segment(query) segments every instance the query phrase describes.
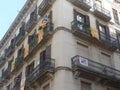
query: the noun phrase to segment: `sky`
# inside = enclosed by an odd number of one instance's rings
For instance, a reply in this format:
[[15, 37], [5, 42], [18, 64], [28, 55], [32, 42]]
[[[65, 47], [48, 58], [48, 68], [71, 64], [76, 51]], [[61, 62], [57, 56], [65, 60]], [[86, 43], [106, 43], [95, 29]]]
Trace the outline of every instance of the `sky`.
[[14, 20], [23, 6], [27, 0], [1, 0], [0, 5], [0, 41], [5, 34]]

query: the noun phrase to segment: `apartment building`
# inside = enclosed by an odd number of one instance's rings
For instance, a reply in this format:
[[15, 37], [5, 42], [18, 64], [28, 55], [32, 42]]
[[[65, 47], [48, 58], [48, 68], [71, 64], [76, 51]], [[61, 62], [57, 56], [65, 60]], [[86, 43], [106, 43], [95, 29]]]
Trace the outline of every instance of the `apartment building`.
[[0, 90], [120, 90], [120, 0], [28, 0], [24, 6], [4, 36], [0, 43]]

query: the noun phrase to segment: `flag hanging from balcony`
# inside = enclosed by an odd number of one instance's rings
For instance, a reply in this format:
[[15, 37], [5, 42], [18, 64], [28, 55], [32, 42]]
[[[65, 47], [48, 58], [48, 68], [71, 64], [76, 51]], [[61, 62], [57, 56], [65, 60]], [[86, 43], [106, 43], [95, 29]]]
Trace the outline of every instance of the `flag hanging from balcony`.
[[95, 39], [99, 40], [99, 33], [97, 29], [92, 27], [91, 28], [92, 37], [97, 38]]
[[46, 15], [43, 19], [40, 26], [38, 30], [39, 30], [38, 37], [38, 43], [43, 39], [44, 31], [45, 27], [46, 28], [48, 21], [48, 15]]
[[14, 70], [15, 66], [15, 60], [13, 60], [12, 63], [11, 68], [11, 72]]
[[42, 38], [43, 40], [43, 36], [44, 32], [43, 29], [41, 29], [38, 34], [38, 43], [41, 42]]
[[24, 52], [24, 59], [29, 53], [29, 45], [26, 45]]

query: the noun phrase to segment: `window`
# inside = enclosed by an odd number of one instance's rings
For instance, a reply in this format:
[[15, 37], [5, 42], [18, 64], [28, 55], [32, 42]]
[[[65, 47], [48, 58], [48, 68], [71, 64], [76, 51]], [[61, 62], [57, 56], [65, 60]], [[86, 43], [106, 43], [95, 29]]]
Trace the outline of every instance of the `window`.
[[[74, 21], [77, 22], [77, 26], [79, 29], [79, 30], [88, 32], [90, 32], [86, 30], [88, 30], [89, 27], [90, 29], [90, 25], [89, 16], [85, 15], [84, 15], [80, 13], [75, 10], [74, 11]], [[89, 34], [91, 33], [87, 33]]]
[[7, 90], [12, 90], [12, 83], [7, 86]]
[[78, 42], [77, 45], [77, 54], [84, 57], [89, 58], [89, 47], [88, 46]]
[[97, 21], [96, 20], [96, 24], [99, 31], [100, 39], [105, 41], [108, 40], [108, 42], [110, 38], [110, 34], [108, 26], [102, 24]]
[[[118, 43], [120, 46], [120, 32], [116, 32], [117, 36]], [[119, 45], [119, 49], [120, 51], [120, 47]]]
[[48, 83], [47, 85], [43, 87], [43, 90], [50, 90], [50, 87]]
[[112, 66], [111, 60], [111, 56], [103, 52], [101, 52], [101, 60], [102, 64], [109, 66]]
[[14, 88], [15, 90], [19, 90], [20, 88], [21, 81], [22, 73], [20, 73], [14, 80]]
[[85, 15], [84, 15], [80, 13], [75, 10], [74, 11], [74, 20], [76, 20], [81, 23], [85, 23], [89, 25], [89, 16]]
[[92, 90], [91, 87], [91, 83], [86, 83], [88, 82], [81, 81], [81, 90]]
[[115, 23], [119, 24], [119, 21], [118, 14], [117, 10], [113, 9], [112, 8], [114, 19]]
[[24, 51], [24, 46], [22, 44], [22, 46], [18, 51], [18, 55], [16, 56], [23, 55]]
[[47, 60], [45, 59], [50, 59], [51, 57], [51, 45], [47, 46], [45, 50], [40, 53], [40, 61]]
[[26, 67], [26, 76], [27, 78], [29, 74], [31, 74], [34, 68], [34, 60], [31, 64]]

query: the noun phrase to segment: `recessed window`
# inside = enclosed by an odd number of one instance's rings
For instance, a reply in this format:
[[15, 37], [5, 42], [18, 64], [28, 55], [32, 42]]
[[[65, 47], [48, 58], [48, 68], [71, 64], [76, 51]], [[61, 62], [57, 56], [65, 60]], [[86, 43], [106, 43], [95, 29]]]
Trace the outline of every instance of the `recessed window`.
[[34, 60], [31, 64], [26, 67], [26, 77], [28, 77], [28, 75], [32, 73], [34, 68]]
[[115, 23], [119, 24], [118, 11], [116, 9], [112, 9], [114, 18]]
[[77, 54], [84, 57], [89, 58], [89, 47], [86, 45], [81, 43], [77, 43]]
[[102, 24], [97, 21], [96, 20], [97, 29], [98, 27], [100, 39], [105, 41], [107, 41], [105, 40], [110, 41], [110, 34], [108, 26]]
[[101, 53], [101, 58], [100, 56], [102, 64], [109, 66], [112, 66], [111, 57], [109, 54], [102, 52]]
[[90, 35], [91, 33], [90, 29], [90, 25], [89, 16], [87, 15], [85, 15], [76, 11], [75, 9], [74, 12], [74, 23], [79, 30], [86, 33]]
[[81, 90], [92, 90], [91, 85], [92, 84], [87, 82], [81, 81]]
[[50, 90], [50, 85], [48, 83], [47, 85], [43, 87], [43, 90]]

